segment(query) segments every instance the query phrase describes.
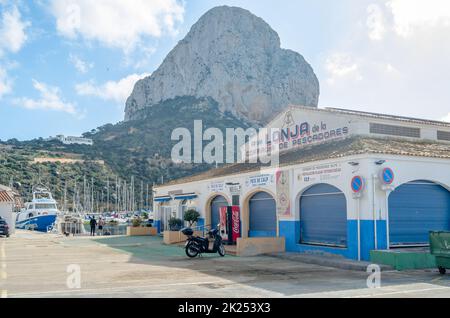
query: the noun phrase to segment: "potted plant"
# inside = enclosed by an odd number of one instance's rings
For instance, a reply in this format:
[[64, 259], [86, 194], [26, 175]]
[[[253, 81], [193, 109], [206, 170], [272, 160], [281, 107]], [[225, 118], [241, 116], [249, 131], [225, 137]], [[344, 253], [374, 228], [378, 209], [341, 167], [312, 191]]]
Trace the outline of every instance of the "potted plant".
[[137, 218], [133, 218], [132, 221], [132, 226], [135, 228], [140, 227], [142, 223], [142, 221], [140, 217], [135, 217]]
[[169, 230], [164, 231], [164, 243], [167, 244], [173, 244], [182, 242], [186, 240], [186, 237], [179, 231], [181, 230], [183, 226], [183, 222], [182, 220], [178, 218], [173, 217], [168, 220]]
[[191, 227], [196, 223], [197, 223], [200, 217], [200, 213], [193, 209], [190, 209], [186, 211], [184, 215], [184, 221], [188, 222], [189, 223], [189, 227]]
[[131, 224], [132, 225], [127, 227], [127, 235], [130, 236], [153, 236], [157, 235], [157, 229], [152, 227], [148, 227], [142, 226], [143, 222], [141, 218], [137, 217], [132, 220]]
[[181, 230], [183, 225], [183, 221], [180, 219], [171, 217], [168, 221], [170, 231], [179, 231]]

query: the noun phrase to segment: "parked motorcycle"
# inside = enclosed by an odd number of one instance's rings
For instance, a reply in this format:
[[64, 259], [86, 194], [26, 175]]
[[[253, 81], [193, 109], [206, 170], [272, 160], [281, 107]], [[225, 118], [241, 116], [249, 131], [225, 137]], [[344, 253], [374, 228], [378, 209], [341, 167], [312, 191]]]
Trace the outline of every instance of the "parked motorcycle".
[[[187, 256], [191, 258], [194, 258], [204, 253], [209, 254], [217, 253], [224, 258], [225, 255], [225, 250], [222, 239], [218, 229], [213, 229], [208, 232], [208, 237], [205, 238], [201, 237], [194, 236], [194, 231], [190, 228], [186, 228], [182, 230], [182, 233], [188, 237], [185, 247], [185, 251]], [[210, 249], [210, 243], [209, 238], [214, 239], [212, 249]]]

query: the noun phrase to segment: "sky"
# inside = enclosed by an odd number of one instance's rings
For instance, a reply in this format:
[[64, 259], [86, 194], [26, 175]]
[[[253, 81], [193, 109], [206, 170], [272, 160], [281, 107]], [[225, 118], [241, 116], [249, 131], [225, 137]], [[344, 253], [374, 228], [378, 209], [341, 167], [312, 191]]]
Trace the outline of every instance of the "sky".
[[192, 25], [208, 10], [219, 5], [240, 6], [263, 18], [280, 35], [282, 47], [299, 52], [312, 66], [321, 84], [320, 107], [335, 107], [439, 120], [450, 121], [450, 1], [443, 0], [213, 0], [36, 0], [0, 0], [0, 140], [14, 138], [24, 140], [61, 134], [78, 135], [108, 123], [116, 123], [123, 120], [126, 99], [131, 93], [135, 82], [155, 71], [169, 52], [187, 33]]

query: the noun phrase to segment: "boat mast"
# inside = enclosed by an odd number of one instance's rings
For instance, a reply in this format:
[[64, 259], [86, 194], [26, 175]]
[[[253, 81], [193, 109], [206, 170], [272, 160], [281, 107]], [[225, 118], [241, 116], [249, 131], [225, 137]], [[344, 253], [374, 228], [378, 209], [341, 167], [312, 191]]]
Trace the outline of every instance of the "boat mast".
[[92, 176], [91, 178], [91, 203], [90, 201], [91, 205], [91, 211], [93, 214], [95, 209], [94, 202], [94, 180]]
[[68, 182], [64, 181], [64, 196], [63, 211], [66, 212], [67, 210], [67, 183]]
[[109, 209], [110, 193], [109, 190], [110, 192], [109, 187], [109, 178], [108, 176], [107, 185], [107, 201], [106, 206], [107, 204], [106, 208], [107, 212], [110, 212]]

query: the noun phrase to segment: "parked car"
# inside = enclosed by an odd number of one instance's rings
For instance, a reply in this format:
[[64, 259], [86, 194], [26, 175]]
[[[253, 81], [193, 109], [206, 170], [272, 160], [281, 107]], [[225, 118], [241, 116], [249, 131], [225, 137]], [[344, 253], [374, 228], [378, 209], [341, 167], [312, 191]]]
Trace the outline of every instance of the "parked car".
[[9, 227], [5, 220], [2, 218], [0, 218], [0, 236], [4, 236], [9, 237], [10, 233], [9, 231]]

